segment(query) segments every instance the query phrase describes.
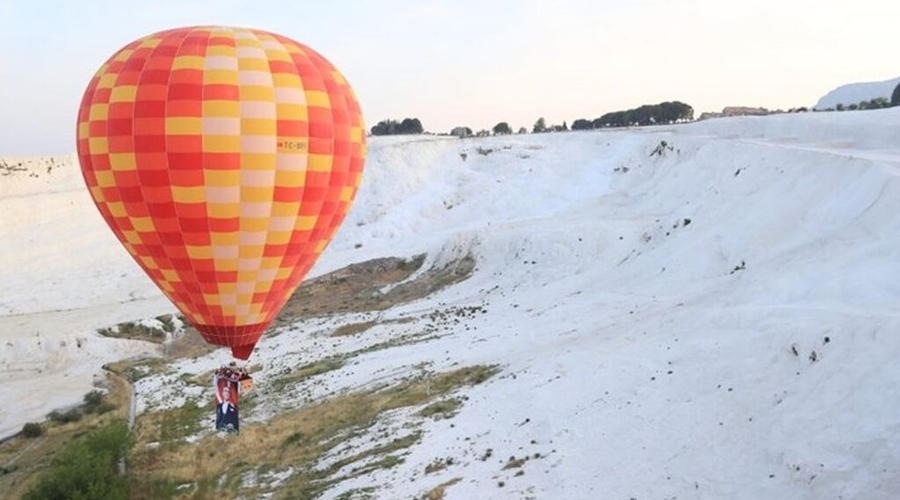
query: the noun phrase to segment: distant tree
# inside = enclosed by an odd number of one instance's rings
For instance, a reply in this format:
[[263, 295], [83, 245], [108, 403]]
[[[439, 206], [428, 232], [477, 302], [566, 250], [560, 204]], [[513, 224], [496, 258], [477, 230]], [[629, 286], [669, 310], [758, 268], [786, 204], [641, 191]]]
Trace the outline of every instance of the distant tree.
[[490, 132], [488, 130], [484, 129], [482, 129], [475, 134], [476, 137], [486, 137], [490, 136]]
[[545, 120], [543, 117], [540, 117], [535, 123], [532, 130], [533, 133], [542, 133], [547, 131], [547, 128]]
[[900, 83], [898, 83], [898, 84], [893, 91], [891, 98], [891, 102], [890, 100], [892, 106], [900, 106]]
[[405, 118], [401, 123], [391, 119], [381, 121], [371, 128], [371, 134], [375, 136], [410, 134], [420, 134], [424, 131], [422, 125], [418, 118]]
[[638, 125], [643, 126], [657, 124], [669, 124], [693, 120], [693, 108], [687, 104], [677, 101], [659, 103], [655, 105], [645, 105], [632, 109], [607, 113], [592, 121], [592, 128], [633, 126]]
[[424, 130], [422, 124], [418, 118], [406, 118], [400, 123], [399, 130], [398, 134], [421, 134]]
[[878, 97], [870, 100], [869, 103], [870, 109], [878, 109], [890, 107], [890, 101], [885, 97]]
[[592, 121], [584, 119], [576, 119], [571, 126], [571, 130], [575, 131], [580, 130], [590, 130], [594, 128]]
[[474, 135], [471, 128], [462, 126], [458, 126], [451, 130], [450, 135], [452, 135], [461, 138], [470, 137]]
[[855, 110], [859, 109], [860, 106], [857, 104], [852, 104], [848, 106], [848, 110]]
[[492, 130], [494, 135], [505, 135], [512, 134], [512, 130], [507, 122], [500, 122], [495, 125]]
[[844, 111], [845, 109], [844, 105], [842, 103], [838, 103], [835, 108], [838, 111]]
[[371, 128], [371, 134], [375, 136], [392, 135], [396, 134], [397, 129], [399, 124], [396, 120], [388, 119], [379, 122]]
[[517, 133], [520, 134], [527, 134], [528, 132], [526, 128], [521, 126]]

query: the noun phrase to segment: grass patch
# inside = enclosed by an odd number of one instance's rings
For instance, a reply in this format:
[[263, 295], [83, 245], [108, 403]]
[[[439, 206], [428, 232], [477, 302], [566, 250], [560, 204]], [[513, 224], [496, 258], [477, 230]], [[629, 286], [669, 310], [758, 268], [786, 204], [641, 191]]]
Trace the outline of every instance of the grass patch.
[[151, 413], [144, 414], [140, 420], [140, 424], [135, 431], [140, 435], [140, 439], [147, 442], [159, 443], [159, 447], [177, 447], [184, 443], [184, 438], [198, 433], [201, 429], [201, 420], [205, 415], [209, 415], [211, 421], [214, 410], [211, 405], [200, 406], [196, 401], [190, 401], [181, 407], [155, 411]]
[[163, 358], [139, 357], [107, 364], [104, 368], [122, 377], [131, 383], [151, 375], [163, 374], [168, 366], [166, 362]]
[[388, 455], [408, 448], [421, 441], [422, 432], [415, 432], [401, 438], [395, 439], [384, 445], [378, 446], [348, 457], [337, 462], [329, 467], [330, 472], [335, 473], [349, 464], [357, 463], [372, 457], [383, 455], [387, 455], [383, 459], [352, 469], [346, 479], [366, 474], [377, 469], [388, 469], [400, 464], [404, 460], [396, 455]]
[[461, 406], [463, 402], [459, 399], [455, 398], [436, 402], [429, 405], [422, 409], [419, 413], [420, 416], [437, 420], [453, 417]]
[[[314, 499], [331, 486], [345, 479], [377, 469], [393, 467], [402, 462], [401, 451], [419, 442], [422, 434], [415, 432], [380, 445], [349, 454], [326, 467], [317, 467], [322, 458], [347, 442], [347, 438], [373, 426], [385, 411], [426, 404], [459, 388], [483, 382], [499, 371], [496, 366], [472, 366], [448, 372], [428, 374], [381, 389], [351, 393], [325, 400], [311, 406], [280, 414], [265, 423], [246, 423], [238, 436], [209, 435], [193, 446], [147, 446], [149, 442], [159, 441], [158, 431], [148, 432], [160, 418], [156, 412], [139, 416], [139, 425], [144, 431], [137, 433], [131, 468], [137, 487], [133, 487], [133, 499], [157, 498], [153, 485], [195, 483], [196, 489], [190, 493], [190, 498], [212, 498], [242, 496], [251, 497], [274, 492], [275, 498]], [[265, 464], [269, 469], [284, 470], [292, 466], [295, 472], [283, 483], [274, 488], [261, 483], [244, 487], [229, 480], [253, 469], [251, 464]], [[235, 457], [240, 457], [242, 465], [235, 464]], [[311, 368], [303, 373], [320, 371]]]
[[335, 500], [373, 500], [377, 498], [374, 494], [377, 490], [372, 487], [366, 487], [362, 488], [357, 488], [346, 491], [335, 497]]
[[107, 380], [108, 391], [101, 399], [101, 404], [112, 406], [111, 410], [100, 413], [85, 412], [82, 407], [78, 409], [81, 416], [80, 420], [65, 422], [46, 421], [40, 424], [41, 436], [34, 438], [20, 437], [12, 439], [0, 446], [0, 468], [4, 473], [0, 474], [0, 498], [21, 498], [26, 492], [37, 484], [41, 475], [52, 466], [53, 457], [59, 455], [75, 438], [85, 435], [93, 430], [107, 426], [127, 418], [128, 406], [130, 398], [130, 388], [123, 379], [114, 375], [108, 375]]
[[[162, 327], [155, 327], [133, 322], [123, 322], [111, 328], [102, 328], [98, 330], [99, 334], [107, 337], [147, 341], [156, 343], [160, 343], [164, 342], [167, 336], [167, 323], [162, 323]], [[174, 330], [171, 320], [168, 324]]]
[[180, 318], [184, 326], [184, 330], [182, 334], [175, 337], [175, 339], [168, 344], [166, 351], [166, 357], [170, 359], [182, 359], [191, 358], [196, 359], [201, 356], [208, 354], [218, 349], [227, 349], [224, 347], [207, 343], [197, 331], [184, 318]]
[[475, 268], [475, 259], [469, 255], [440, 267], [436, 267], [425, 270], [413, 278], [413, 274], [420, 271], [425, 261], [425, 254], [408, 259], [392, 258], [376, 259], [351, 265], [333, 272], [304, 282], [291, 297], [275, 320], [275, 327], [292, 323], [299, 319], [347, 312], [380, 311], [425, 297], [437, 291], [465, 280], [471, 276]]
[[293, 386], [309, 378], [339, 369], [344, 366], [344, 359], [341, 357], [332, 357], [304, 365], [272, 380], [269, 384], [273, 391], [280, 392], [289, 386]]
[[443, 459], [436, 459], [426, 466], [425, 471], [425, 475], [430, 474], [438, 472], [445, 469], [455, 463], [452, 457], [448, 457]]
[[516, 468], [520, 468], [524, 466], [528, 459], [527, 457], [523, 458], [516, 459], [515, 457], [511, 457], [504, 466], [502, 470], [508, 470]]
[[426, 342], [439, 338], [440, 336], [427, 331], [422, 331], [424, 332], [402, 335], [385, 341], [370, 345], [362, 349], [354, 351], [348, 355], [350, 357], [396, 347]]
[[45, 500], [59, 498], [71, 498], [76, 499], [101, 498], [111, 500], [127, 500], [129, 497], [127, 479], [118, 472], [118, 462], [125, 457], [128, 449], [128, 430], [124, 421], [119, 421], [93, 430], [84, 436], [71, 442], [56, 452], [47, 470], [22, 498], [26, 500]]
[[331, 336], [335, 337], [352, 336], [363, 332], [378, 324], [374, 321], [355, 323], [339, 326]]
[[438, 486], [434, 488], [425, 494], [423, 498], [425, 500], [442, 500], [446, 493], [446, 489], [460, 482], [463, 478], [457, 477]]

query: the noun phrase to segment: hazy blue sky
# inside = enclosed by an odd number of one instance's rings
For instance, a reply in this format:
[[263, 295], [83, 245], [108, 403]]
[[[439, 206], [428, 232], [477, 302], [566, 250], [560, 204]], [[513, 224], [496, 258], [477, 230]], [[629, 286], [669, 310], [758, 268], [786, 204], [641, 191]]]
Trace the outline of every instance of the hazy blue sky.
[[845, 82], [886, 80], [900, 75], [896, 33], [900, 4], [897, 0], [615, 0], [495, 0], [417, 1], [409, 0], [305, 1], [232, 0], [76, 1], [1, 0], [0, 9], [0, 155], [64, 154], [74, 151], [75, 114], [82, 93], [91, 75], [109, 55], [130, 41], [156, 31], [179, 26], [214, 24], [260, 28], [289, 36], [318, 50], [344, 73], [359, 96], [368, 125], [386, 118], [419, 117], [429, 131], [448, 131], [454, 124], [487, 129], [499, 121], [529, 128], [542, 115], [551, 123], [596, 117], [605, 112], [665, 100], [682, 100], [694, 106], [698, 113], [731, 105], [758, 105], [773, 108], [812, 105], [825, 92]]

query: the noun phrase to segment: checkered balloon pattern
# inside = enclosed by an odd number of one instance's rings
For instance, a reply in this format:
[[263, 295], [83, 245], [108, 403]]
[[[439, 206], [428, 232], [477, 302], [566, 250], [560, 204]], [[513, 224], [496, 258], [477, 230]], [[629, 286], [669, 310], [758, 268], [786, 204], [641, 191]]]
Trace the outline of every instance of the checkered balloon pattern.
[[231, 347], [235, 356], [247, 360], [255, 344], [321, 254], [347, 214], [361, 179], [365, 154], [365, 129], [359, 105], [347, 81], [326, 59], [308, 47], [282, 36], [258, 30], [224, 27], [191, 27], [156, 33], [133, 42], [116, 52], [90, 80], [78, 113], [77, 150], [85, 182], [103, 218], [135, 260], [208, 342]]

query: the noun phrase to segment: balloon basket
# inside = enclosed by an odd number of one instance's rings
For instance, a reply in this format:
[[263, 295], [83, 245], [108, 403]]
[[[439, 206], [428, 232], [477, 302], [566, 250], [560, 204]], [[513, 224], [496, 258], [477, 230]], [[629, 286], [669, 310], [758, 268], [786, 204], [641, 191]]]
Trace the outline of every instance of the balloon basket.
[[238, 384], [239, 393], [245, 394], [252, 390], [253, 386], [253, 379], [244, 367], [238, 367], [235, 362], [231, 362], [229, 365], [220, 367], [215, 373], [216, 377], [226, 378]]

